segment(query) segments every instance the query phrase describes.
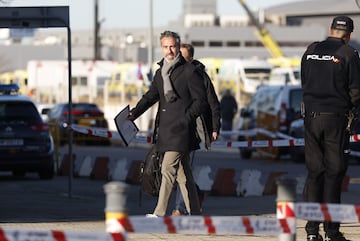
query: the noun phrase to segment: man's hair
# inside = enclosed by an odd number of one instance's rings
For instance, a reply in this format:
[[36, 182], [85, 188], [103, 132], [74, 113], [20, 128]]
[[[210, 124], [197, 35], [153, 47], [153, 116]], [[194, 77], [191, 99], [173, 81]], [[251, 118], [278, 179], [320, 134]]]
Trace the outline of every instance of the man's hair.
[[180, 45], [180, 48], [184, 48], [187, 49], [188, 52], [190, 57], [193, 58], [194, 56], [194, 47], [190, 44], [184, 43]]
[[179, 35], [177, 33], [170, 31], [167, 30], [165, 31], [162, 33], [161, 32], [160, 39], [161, 40], [166, 37], [175, 38], [177, 43], [178, 44], [180, 45], [181, 40]]
[[341, 38], [342, 39], [349, 35], [351, 32], [346, 31], [342, 30], [332, 29], [333, 33], [332, 35], [335, 37]]

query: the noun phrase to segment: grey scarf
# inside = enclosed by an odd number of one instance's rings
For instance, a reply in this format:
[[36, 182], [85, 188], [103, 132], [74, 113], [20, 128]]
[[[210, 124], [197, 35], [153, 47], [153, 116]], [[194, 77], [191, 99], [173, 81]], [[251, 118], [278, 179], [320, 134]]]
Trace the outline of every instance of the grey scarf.
[[170, 76], [176, 64], [179, 62], [180, 58], [180, 54], [178, 54], [174, 60], [170, 62], [168, 62], [164, 57], [163, 65], [161, 71], [164, 83], [163, 84], [165, 100], [168, 102], [172, 102], [176, 100], [177, 97], [175, 92], [174, 91], [171, 83]]

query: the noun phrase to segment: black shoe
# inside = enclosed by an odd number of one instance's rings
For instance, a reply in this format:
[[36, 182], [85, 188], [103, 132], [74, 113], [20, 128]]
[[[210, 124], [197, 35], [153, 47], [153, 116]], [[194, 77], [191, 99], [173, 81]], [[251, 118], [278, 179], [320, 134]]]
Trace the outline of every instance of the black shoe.
[[321, 235], [319, 234], [308, 234], [307, 237], [307, 241], [323, 241], [323, 239]]
[[339, 233], [328, 235], [327, 233], [325, 236], [325, 241], [351, 241], [347, 239], [346, 239], [341, 232], [337, 232]]

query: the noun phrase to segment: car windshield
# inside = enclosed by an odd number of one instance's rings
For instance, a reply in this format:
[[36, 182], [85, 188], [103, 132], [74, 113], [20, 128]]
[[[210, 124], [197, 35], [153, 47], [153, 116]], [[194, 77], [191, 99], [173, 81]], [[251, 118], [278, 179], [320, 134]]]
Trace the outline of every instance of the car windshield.
[[293, 74], [294, 72], [294, 76], [296, 80], [300, 80], [301, 76], [300, 70], [294, 70]]
[[36, 123], [41, 122], [41, 118], [36, 108], [32, 103], [28, 102], [0, 102], [0, 121], [4, 122], [15, 121], [27, 122], [32, 123]]
[[257, 109], [263, 112], [268, 112], [275, 113], [277, 112], [280, 105], [276, 103], [281, 100], [281, 96], [280, 94], [283, 88], [279, 87], [275, 87], [271, 88], [265, 88], [260, 91], [257, 95]]
[[290, 93], [289, 108], [291, 108], [296, 112], [300, 112], [301, 103], [302, 99], [302, 90], [300, 89], [293, 89]]
[[270, 68], [247, 68], [245, 69], [244, 69], [246, 77], [250, 79], [259, 80], [261, 80], [260, 81], [269, 79], [270, 74], [271, 70]]
[[[96, 104], [86, 103], [80, 103], [78, 104], [72, 104], [72, 110], [75, 111], [100, 111]], [[64, 109], [67, 110], [68, 110], [68, 105], [66, 105]]]

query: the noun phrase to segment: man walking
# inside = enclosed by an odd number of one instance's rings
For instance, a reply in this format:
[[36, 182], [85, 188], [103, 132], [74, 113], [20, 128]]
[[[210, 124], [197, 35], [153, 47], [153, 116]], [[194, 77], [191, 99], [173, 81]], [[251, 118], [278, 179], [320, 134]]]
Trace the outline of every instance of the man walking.
[[[307, 49], [302, 58], [301, 67], [301, 78], [305, 108], [305, 154], [306, 166], [308, 173], [304, 189], [304, 195], [305, 201], [323, 203], [341, 203], [341, 186], [348, 167], [349, 141], [348, 119], [351, 110], [359, 105], [360, 101], [360, 61], [358, 53], [355, 49], [348, 45], [353, 29], [353, 20], [346, 16], [338, 16], [333, 19], [330, 29], [330, 36], [323, 41], [312, 43]], [[330, 241], [344, 241], [348, 240], [339, 232], [340, 224], [335, 222], [324, 222], [325, 240]], [[323, 241], [322, 237], [319, 233], [319, 222], [309, 221], [305, 226], [308, 241]]]
[[[200, 72], [203, 77], [204, 85], [206, 90], [207, 102], [208, 105], [205, 112], [201, 116], [196, 119], [197, 131], [201, 139], [205, 145], [205, 149], [211, 149], [211, 141], [217, 141], [220, 129], [220, 104], [216, 93], [213, 85], [210, 78], [205, 70], [205, 66], [199, 61], [194, 59], [194, 48], [191, 44], [183, 43], [180, 48], [181, 53], [185, 60], [195, 65]], [[175, 216], [187, 214], [186, 208], [181, 194], [177, 188], [176, 197], [176, 204], [175, 209], [172, 214]], [[199, 197], [200, 205], [201, 207], [205, 195], [196, 184]], [[194, 159], [195, 154], [193, 151], [192, 155], [192, 159]]]
[[186, 61], [196, 66], [196, 67], [203, 77], [204, 84], [206, 92], [206, 96], [208, 105], [205, 111], [197, 120], [198, 127], [197, 130], [202, 140], [205, 144], [206, 149], [210, 149], [211, 141], [217, 141], [220, 130], [220, 103], [216, 94], [215, 89], [210, 78], [206, 72], [205, 67], [202, 63], [194, 58], [194, 48], [191, 44], [187, 44], [183, 43], [185, 44], [181, 44], [181, 53]]
[[199, 139], [196, 133], [196, 119], [206, 108], [206, 95], [203, 78], [197, 70], [195, 66], [187, 62], [182, 56], [180, 52], [180, 38], [177, 33], [170, 31], [164, 31], [160, 37], [160, 41], [163, 58], [159, 63], [160, 67], [156, 72], [150, 88], [143, 96], [131, 111], [129, 119], [134, 120], [142, 114], [155, 103], [159, 102], [158, 111], [154, 135], [158, 151], [164, 153], [161, 171], [162, 175], [162, 180], [157, 205], [153, 213], [147, 216], [152, 217], [162, 216], [166, 215], [168, 204], [175, 182], [178, 183], [184, 200], [187, 211], [190, 215], [200, 215], [200, 209], [199, 201], [189, 162], [189, 153], [194, 150], [199, 149]]
[[233, 122], [234, 116], [237, 112], [238, 106], [235, 98], [232, 94], [230, 89], [226, 89], [225, 93], [220, 102], [221, 116], [221, 120], [222, 120], [221, 124], [222, 130], [227, 131], [232, 131], [233, 127]]

